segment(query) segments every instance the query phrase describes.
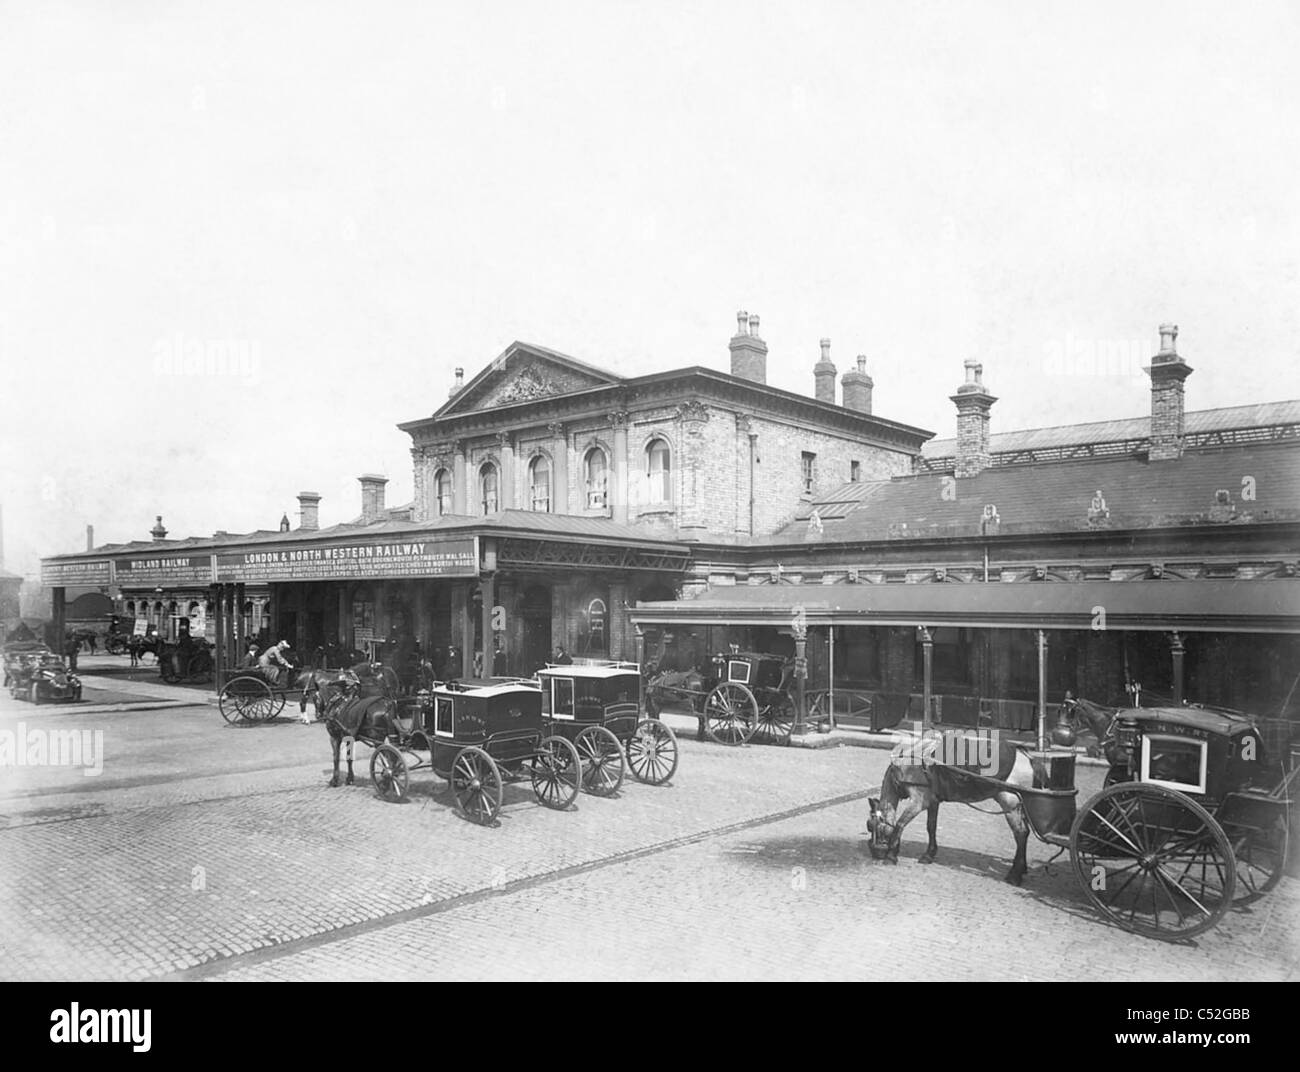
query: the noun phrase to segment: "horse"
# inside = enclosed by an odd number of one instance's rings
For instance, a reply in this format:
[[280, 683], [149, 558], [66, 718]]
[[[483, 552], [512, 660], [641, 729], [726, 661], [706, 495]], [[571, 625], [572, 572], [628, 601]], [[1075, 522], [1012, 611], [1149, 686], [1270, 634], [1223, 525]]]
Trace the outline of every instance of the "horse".
[[[334, 681], [317, 682], [317, 695], [321, 696], [321, 685], [325, 687], [324, 721], [331, 740], [333, 760], [333, 774], [329, 787], [337, 787], [340, 783], [340, 752], [344, 738], [349, 741], [346, 784], [354, 784], [352, 741], [362, 740], [374, 747], [399, 731], [395, 721], [398, 717], [393, 699], [396, 678], [390, 668], [380, 667], [375, 678], [364, 681], [353, 671], [346, 671]], [[305, 712], [305, 694], [300, 703]]]
[[1074, 698], [1068, 691], [1064, 697], [1063, 710], [1071, 721], [1082, 721], [1097, 740], [1097, 746], [1087, 746], [1090, 756], [1105, 755], [1112, 766], [1123, 763], [1123, 756], [1118, 752], [1114, 736], [1115, 720], [1119, 709], [1101, 705], [1083, 698]]
[[1009, 742], [1000, 742], [996, 777], [990, 778], [936, 761], [939, 739], [927, 737], [896, 751], [882, 781], [881, 798], [869, 798], [868, 845], [872, 858], [896, 865], [903, 828], [923, 810], [927, 812], [928, 847], [918, 862], [928, 865], [934, 861], [938, 849], [936, 837], [938, 811], [940, 803], [974, 803], [992, 799], [999, 805], [1013, 834], [1017, 849], [1005, 881], [1019, 886], [1027, 870], [1026, 849], [1030, 825], [1020, 796], [1014, 786], [1033, 787], [1033, 770], [1029, 758]]

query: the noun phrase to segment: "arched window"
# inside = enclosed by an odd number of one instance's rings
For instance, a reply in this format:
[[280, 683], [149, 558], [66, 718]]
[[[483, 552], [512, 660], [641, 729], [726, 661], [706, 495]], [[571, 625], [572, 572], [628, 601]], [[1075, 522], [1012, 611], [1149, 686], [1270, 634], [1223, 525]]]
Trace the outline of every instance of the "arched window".
[[531, 510], [539, 512], [549, 512], [551, 507], [551, 468], [549, 460], [544, 456], [540, 455], [533, 459], [529, 469], [531, 493]]
[[453, 507], [451, 474], [445, 467], [437, 471], [434, 479], [436, 516], [443, 516], [451, 514]]
[[498, 474], [496, 466], [491, 463], [485, 463], [480, 470], [481, 500], [483, 514], [490, 514], [498, 511]]
[[125, 605], [125, 610], [126, 616], [133, 617], [135, 616], [135, 601], [127, 601]]
[[646, 464], [648, 499], [649, 504], [666, 504], [671, 502], [671, 473], [670, 450], [668, 443], [662, 439], [655, 439], [648, 444], [646, 450]]
[[603, 449], [594, 447], [585, 454], [584, 466], [586, 489], [586, 503], [588, 509], [604, 508], [607, 504], [607, 462]]

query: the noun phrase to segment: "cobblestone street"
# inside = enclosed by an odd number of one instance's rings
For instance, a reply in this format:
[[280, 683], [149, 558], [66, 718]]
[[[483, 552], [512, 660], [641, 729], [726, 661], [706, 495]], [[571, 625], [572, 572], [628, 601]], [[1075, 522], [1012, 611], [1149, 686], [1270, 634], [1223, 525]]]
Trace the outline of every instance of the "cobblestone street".
[[[324, 728], [283, 721], [259, 727], [229, 728], [212, 705], [146, 711], [34, 708], [4, 700], [0, 729], [89, 729], [103, 732], [103, 773], [93, 778], [69, 768], [13, 766], [0, 771], [0, 976], [7, 980], [188, 978], [239, 979], [563, 978], [1034, 979], [1295, 979], [1300, 941], [1300, 891], [1291, 879], [1250, 912], [1235, 912], [1196, 943], [1177, 947], [1139, 940], [1099, 921], [1080, 891], [1066, 857], [1044, 869], [1051, 851], [1030, 840], [1031, 873], [1020, 890], [1001, 882], [1013, 845], [1004, 820], [955, 805], [942, 809], [938, 862], [922, 867], [923, 819], [909, 827], [898, 867], [871, 862], [865, 848], [866, 796], [878, 785], [889, 753], [874, 749], [728, 749], [683, 738], [681, 765], [671, 785], [655, 788], [627, 780], [616, 798], [582, 797], [567, 814], [538, 807], [527, 784], [508, 787], [500, 825], [483, 829], [460, 819], [444, 782], [428, 771], [413, 774], [409, 804], [385, 804], [368, 784], [368, 753], [359, 748], [355, 786], [328, 789], [329, 749]], [[1100, 771], [1080, 768], [1082, 797], [1099, 789]]]

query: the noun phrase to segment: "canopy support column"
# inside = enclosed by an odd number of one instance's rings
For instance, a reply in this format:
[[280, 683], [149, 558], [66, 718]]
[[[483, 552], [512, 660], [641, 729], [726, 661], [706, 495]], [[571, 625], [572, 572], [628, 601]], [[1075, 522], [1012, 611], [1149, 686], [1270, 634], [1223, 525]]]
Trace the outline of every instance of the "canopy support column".
[[932, 728], [932, 674], [933, 640], [930, 628], [921, 625], [917, 630], [923, 651], [923, 696], [922, 733], [928, 733]]
[[1037, 750], [1042, 753], [1047, 749], [1046, 726], [1046, 658], [1048, 643], [1046, 631], [1039, 629], [1037, 633], [1038, 675], [1038, 707], [1037, 730]]
[[1184, 639], [1179, 632], [1175, 631], [1170, 634], [1170, 640], [1172, 660], [1172, 678], [1173, 702], [1175, 706], [1182, 706], [1184, 699], [1184, 660], [1186, 648]]

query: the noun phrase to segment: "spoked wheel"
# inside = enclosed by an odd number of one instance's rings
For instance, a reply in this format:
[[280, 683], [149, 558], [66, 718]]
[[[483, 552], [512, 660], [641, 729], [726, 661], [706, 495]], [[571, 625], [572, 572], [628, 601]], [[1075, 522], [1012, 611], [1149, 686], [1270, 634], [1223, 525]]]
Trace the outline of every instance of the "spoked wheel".
[[771, 702], [760, 708], [755, 739], [764, 743], [784, 745], [789, 743], [795, 719], [795, 710], [793, 698], [786, 692], [771, 694]]
[[750, 741], [757, 729], [759, 717], [759, 709], [756, 699], [747, 686], [737, 682], [724, 682], [716, 687], [708, 696], [704, 706], [705, 726], [708, 736], [719, 744], [740, 745]]
[[582, 788], [593, 795], [610, 796], [618, 791], [624, 779], [623, 752], [622, 747], [614, 734], [604, 727], [592, 726], [583, 730], [573, 742], [582, 766]]
[[1263, 829], [1235, 826], [1225, 827], [1236, 859], [1236, 879], [1233, 906], [1243, 906], [1255, 902], [1275, 887], [1281, 879], [1287, 857], [1289, 832], [1286, 816], [1280, 813]]
[[372, 753], [370, 764], [370, 772], [373, 783], [378, 793], [384, 800], [395, 803], [406, 799], [408, 786], [408, 769], [402, 753], [392, 745], [385, 743], [378, 746]]
[[671, 778], [677, 767], [679, 756], [677, 740], [671, 728], [653, 717], [639, 722], [632, 737], [628, 740], [626, 751], [628, 766], [637, 779], [647, 784], [658, 785], [665, 783]]
[[259, 678], [248, 676], [234, 678], [223, 687], [219, 696], [219, 708], [226, 721], [233, 724], [241, 720], [252, 722], [264, 721], [268, 716], [265, 712], [274, 710], [269, 686]]
[[1082, 886], [1095, 907], [1124, 930], [1166, 941], [1188, 939], [1214, 927], [1232, 904], [1237, 870], [1231, 844], [1221, 827], [1201, 805], [1180, 793], [1151, 784], [1123, 783], [1102, 791], [1081, 810], [1071, 832], [1070, 847], [1074, 868]]
[[453, 763], [450, 781], [455, 794], [459, 811], [467, 818], [481, 825], [487, 825], [495, 820], [502, 804], [502, 779], [500, 771], [492, 757], [480, 748], [468, 747], [460, 752]]
[[553, 736], [540, 741], [538, 752], [530, 761], [529, 767], [533, 790], [539, 804], [558, 810], [566, 809], [577, 798], [583, 775], [583, 770], [578, 751], [573, 744], [563, 737]]

